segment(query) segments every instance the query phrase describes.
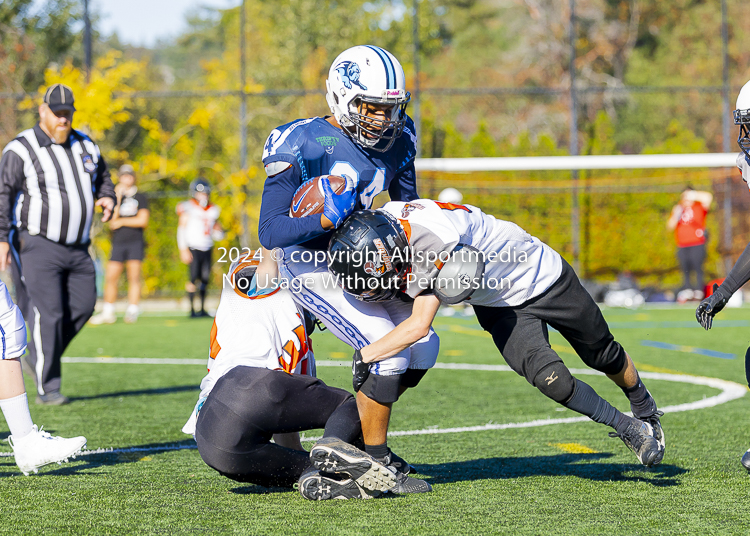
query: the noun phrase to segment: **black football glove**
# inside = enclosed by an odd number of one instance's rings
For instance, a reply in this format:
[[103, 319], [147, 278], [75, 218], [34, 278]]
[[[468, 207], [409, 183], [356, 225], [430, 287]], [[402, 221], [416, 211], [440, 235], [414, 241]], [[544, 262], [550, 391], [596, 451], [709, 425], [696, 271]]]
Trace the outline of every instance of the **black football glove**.
[[355, 392], [358, 392], [369, 376], [370, 372], [370, 364], [363, 362], [361, 354], [359, 350], [355, 350], [353, 357], [352, 374], [353, 372], [353, 388]]
[[696, 318], [702, 327], [707, 330], [711, 329], [714, 315], [721, 311], [727, 303], [729, 298], [724, 295], [717, 284], [714, 284], [713, 289], [713, 294], [702, 301], [696, 309]]

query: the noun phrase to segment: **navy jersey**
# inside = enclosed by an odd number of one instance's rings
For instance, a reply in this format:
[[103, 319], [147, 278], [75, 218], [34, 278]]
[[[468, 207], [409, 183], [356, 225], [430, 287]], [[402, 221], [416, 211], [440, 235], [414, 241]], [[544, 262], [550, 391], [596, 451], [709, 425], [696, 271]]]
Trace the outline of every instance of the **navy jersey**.
[[326, 249], [332, 232], [324, 230], [320, 223], [320, 214], [299, 218], [288, 217], [293, 195], [302, 183], [311, 178], [323, 175], [347, 176], [356, 182], [358, 195], [355, 210], [370, 208], [375, 197], [384, 190], [388, 190], [391, 200], [404, 201], [418, 199], [414, 161], [416, 153], [416, 137], [413, 121], [408, 117], [402, 134], [387, 152], [379, 152], [363, 148], [352, 140], [341, 130], [320, 117], [293, 121], [272, 131], [264, 147], [263, 160], [268, 177], [265, 182], [259, 221], [259, 238], [262, 245], [269, 249], [300, 244], [313, 249]]

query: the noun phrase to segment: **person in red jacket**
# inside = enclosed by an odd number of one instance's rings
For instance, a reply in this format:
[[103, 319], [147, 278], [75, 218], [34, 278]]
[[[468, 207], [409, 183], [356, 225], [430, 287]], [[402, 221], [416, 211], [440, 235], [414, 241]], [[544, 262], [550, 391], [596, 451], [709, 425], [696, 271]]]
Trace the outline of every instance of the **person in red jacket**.
[[[678, 249], [677, 256], [683, 276], [682, 290], [687, 292], [682, 294], [687, 299], [702, 299], [704, 284], [702, 266], [706, 256], [705, 244], [706, 240], [705, 220], [714, 196], [709, 192], [695, 190], [688, 185], [681, 195], [679, 204], [674, 207], [667, 224], [668, 230], [674, 230]], [[691, 285], [691, 275], [694, 271], [696, 277], [695, 285]]]

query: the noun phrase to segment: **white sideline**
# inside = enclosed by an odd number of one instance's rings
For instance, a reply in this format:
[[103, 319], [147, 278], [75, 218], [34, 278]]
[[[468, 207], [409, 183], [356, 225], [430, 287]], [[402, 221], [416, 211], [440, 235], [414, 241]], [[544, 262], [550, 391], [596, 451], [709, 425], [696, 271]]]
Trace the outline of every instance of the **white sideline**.
[[[692, 402], [659, 408], [666, 413], [673, 413], [710, 408], [745, 396], [747, 389], [744, 385], [722, 379], [688, 375], [651, 372], [639, 372], [641, 378], [662, 381], [669, 381], [707, 386], [722, 391], [717, 395]], [[388, 433], [389, 437], [475, 432], [536, 427], [560, 424], [567, 424], [589, 421], [586, 416], [551, 419], [541, 419], [525, 422], [499, 424], [491, 422], [487, 424], [474, 426], [446, 428], [431, 427], [417, 430], [393, 431]], [[117, 358], [64, 357], [62, 362], [73, 363], [158, 364], [206, 365], [206, 360], [194, 359], [134, 358]], [[196, 449], [196, 444], [176, 444], [151, 447], [135, 447], [88, 450], [78, 455], [146, 453]], [[437, 363], [434, 368], [438, 369], [513, 372], [507, 365], [495, 365], [452, 363]], [[320, 360], [315, 365], [325, 367], [350, 367], [349, 361], [340, 361]], [[602, 375], [602, 373], [589, 369], [569, 369], [573, 375]], [[319, 437], [303, 437], [302, 441], [317, 441]], [[0, 453], [0, 457], [11, 457], [13, 453]]]

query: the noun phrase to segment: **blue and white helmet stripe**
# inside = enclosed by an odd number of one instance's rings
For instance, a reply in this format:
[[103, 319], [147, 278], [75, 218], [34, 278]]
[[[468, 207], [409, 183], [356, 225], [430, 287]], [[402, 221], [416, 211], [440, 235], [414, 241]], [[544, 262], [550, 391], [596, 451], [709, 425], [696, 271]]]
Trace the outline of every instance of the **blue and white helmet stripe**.
[[389, 54], [379, 47], [369, 45], [365, 45], [370, 49], [377, 53], [383, 63], [385, 70], [387, 87], [385, 89], [396, 89], [396, 76], [394, 67]]

